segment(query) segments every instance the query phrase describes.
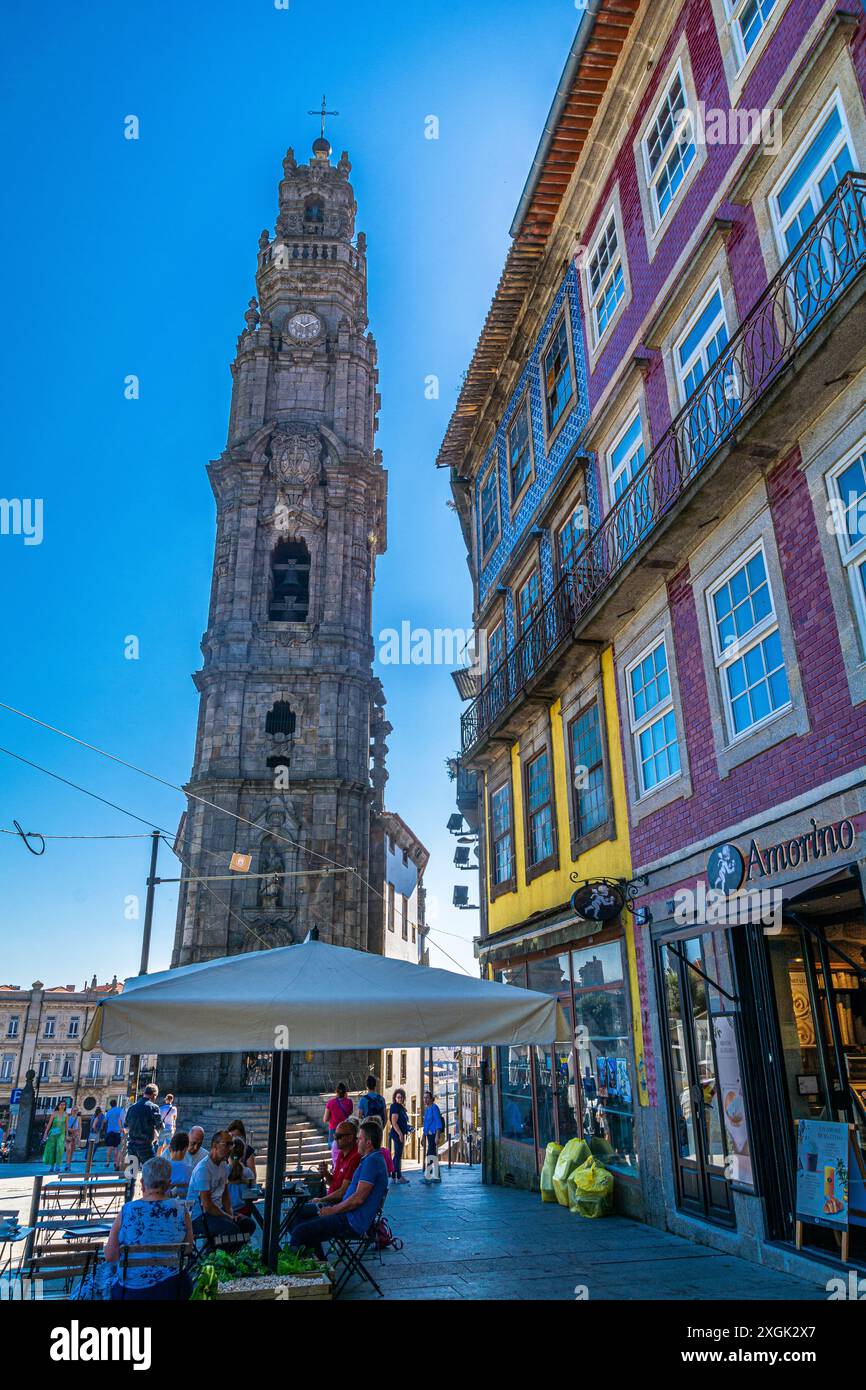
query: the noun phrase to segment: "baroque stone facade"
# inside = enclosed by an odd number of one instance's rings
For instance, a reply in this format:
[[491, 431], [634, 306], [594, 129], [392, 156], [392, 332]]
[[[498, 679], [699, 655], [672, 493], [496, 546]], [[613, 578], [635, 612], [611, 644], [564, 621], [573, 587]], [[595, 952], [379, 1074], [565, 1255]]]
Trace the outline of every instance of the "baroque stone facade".
[[[309, 163], [298, 163], [291, 148], [284, 159], [275, 236], [260, 234], [256, 285], [232, 365], [233, 387], [227, 448], [208, 468], [217, 506], [217, 530], [208, 626], [202, 642], [203, 666], [194, 678], [201, 697], [195, 756], [177, 847], [186, 866], [179, 902], [172, 966], [301, 941], [314, 925], [328, 942], [367, 950], [369, 832], [375, 794], [371, 784], [371, 725], [381, 725], [383, 696], [372, 674], [371, 608], [376, 558], [386, 545], [386, 475], [374, 443], [379, 404], [375, 342], [367, 326], [365, 235], [354, 236], [356, 210], [346, 153], [333, 165], [327, 140], [318, 139]], [[243, 1059], [227, 1053], [220, 1058], [161, 1059], [161, 1077], [191, 1090], [234, 1089], [242, 1082]], [[338, 1058], [298, 1066], [293, 1089], [325, 1084]], [[226, 874], [233, 854], [250, 856], [249, 868], [227, 882], [195, 882], [201, 876]], [[376, 757], [373, 770], [379, 798], [386, 773]], [[327, 872], [335, 864], [358, 872]]]

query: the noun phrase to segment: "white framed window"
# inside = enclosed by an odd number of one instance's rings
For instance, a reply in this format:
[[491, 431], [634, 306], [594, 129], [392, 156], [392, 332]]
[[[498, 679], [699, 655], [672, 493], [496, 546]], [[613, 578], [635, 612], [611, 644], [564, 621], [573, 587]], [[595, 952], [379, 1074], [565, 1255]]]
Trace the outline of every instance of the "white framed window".
[[682, 62], [678, 62], [654, 111], [641, 142], [655, 228], [659, 227], [667, 214], [697, 154], [694, 117], [688, 105]]
[[837, 89], [807, 134], [770, 196], [770, 207], [782, 258], [786, 258], [804, 235], [843, 176], [855, 168], [853, 144], [840, 94]]
[[56, 1018], [52, 1017], [48, 1017], [45, 1021], [44, 1028], [44, 1037], [49, 1038], [55, 1037], [56, 1031]]
[[67, 1036], [70, 1038], [76, 1038], [79, 1036], [80, 1022], [80, 1018], [77, 1016], [73, 1016], [68, 1021]]
[[96, 1053], [92, 1053], [89, 1061], [88, 1078], [92, 1080], [98, 1078], [100, 1075], [102, 1058], [100, 1054]]
[[38, 1072], [38, 1080], [41, 1082], [45, 1081], [49, 1079], [49, 1058], [45, 1057], [41, 1057], [39, 1061]]
[[681, 766], [665, 638], [661, 639], [628, 666], [626, 673], [628, 692], [630, 725], [634, 748], [639, 796], [647, 794], [679, 774]]
[[615, 501], [621, 496], [644, 462], [646, 455], [641, 418], [639, 409], [620, 431], [607, 453], [607, 463], [611, 500]]
[[720, 282], [716, 281], [700, 304], [686, 329], [675, 346], [675, 365], [680, 401], [683, 406], [690, 396], [694, 394], [727, 345], [729, 338], [729, 330]]
[[624, 269], [617, 229], [615, 209], [612, 208], [601, 229], [590, 246], [586, 267], [586, 279], [595, 343], [599, 343], [611, 321], [614, 313], [625, 293]]
[[780, 633], [767, 568], [763, 544], [759, 541], [706, 592], [715, 661], [721, 687], [729, 737], [733, 741], [792, 707]]
[[19, 1036], [20, 1020], [19, 1016], [13, 1016], [8, 1019], [6, 1037], [13, 1040]]
[[14, 1058], [12, 1054], [5, 1054], [0, 1061], [0, 1081], [8, 1081], [12, 1079], [13, 1072]]
[[836, 464], [827, 477], [833, 522], [842, 562], [847, 574], [860, 637], [861, 654], [866, 656], [866, 439], [863, 439]]
[[738, 67], [742, 68], [755, 46], [779, 0], [724, 0], [733, 37]]
[[61, 1074], [61, 1080], [68, 1081], [73, 1079], [73, 1057], [68, 1055], [64, 1057]]
[[119, 1056], [115, 1058], [114, 1069], [114, 1079], [121, 1079], [124, 1077], [126, 1069], [126, 1058], [123, 1056]]

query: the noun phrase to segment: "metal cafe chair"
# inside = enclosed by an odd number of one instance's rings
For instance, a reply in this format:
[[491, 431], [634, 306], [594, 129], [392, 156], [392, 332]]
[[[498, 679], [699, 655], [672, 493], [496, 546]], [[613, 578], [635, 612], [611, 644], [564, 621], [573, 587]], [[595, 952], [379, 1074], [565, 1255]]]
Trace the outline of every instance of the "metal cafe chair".
[[384, 1197], [375, 1217], [363, 1235], [337, 1236], [331, 1237], [330, 1248], [335, 1251], [333, 1297], [338, 1298], [353, 1277], [358, 1275], [372, 1286], [380, 1297], [384, 1297], [383, 1291], [368, 1266], [373, 1255], [378, 1253], [377, 1236], [385, 1205]]
[[[165, 1279], [174, 1278], [174, 1301], [185, 1301], [186, 1293], [182, 1291], [182, 1276], [189, 1273], [194, 1261], [184, 1242], [158, 1244], [121, 1245], [118, 1269], [122, 1302], [127, 1298], [126, 1278], [128, 1271], [145, 1266], [152, 1267], [157, 1265], [166, 1269]], [[134, 1292], [129, 1290], [130, 1301], [135, 1301]]]

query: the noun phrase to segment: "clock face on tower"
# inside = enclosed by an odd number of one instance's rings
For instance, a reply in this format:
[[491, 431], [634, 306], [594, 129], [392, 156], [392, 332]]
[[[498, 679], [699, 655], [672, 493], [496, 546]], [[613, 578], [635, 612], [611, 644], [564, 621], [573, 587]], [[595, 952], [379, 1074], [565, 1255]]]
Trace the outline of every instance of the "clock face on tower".
[[322, 326], [321, 322], [317, 315], [309, 311], [300, 311], [289, 318], [287, 327], [290, 334], [297, 342], [310, 342], [319, 336]]

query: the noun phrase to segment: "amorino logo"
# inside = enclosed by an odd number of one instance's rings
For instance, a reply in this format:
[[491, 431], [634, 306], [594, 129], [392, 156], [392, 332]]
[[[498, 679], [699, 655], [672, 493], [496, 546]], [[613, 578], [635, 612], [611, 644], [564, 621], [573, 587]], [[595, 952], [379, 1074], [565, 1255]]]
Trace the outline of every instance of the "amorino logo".
[[151, 1366], [152, 1329], [147, 1326], [113, 1327], [82, 1326], [76, 1318], [67, 1326], [58, 1326], [51, 1330], [50, 1356], [53, 1361], [74, 1362], [118, 1361], [131, 1362], [135, 1371], [148, 1370]]

